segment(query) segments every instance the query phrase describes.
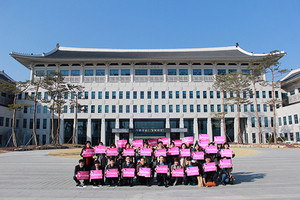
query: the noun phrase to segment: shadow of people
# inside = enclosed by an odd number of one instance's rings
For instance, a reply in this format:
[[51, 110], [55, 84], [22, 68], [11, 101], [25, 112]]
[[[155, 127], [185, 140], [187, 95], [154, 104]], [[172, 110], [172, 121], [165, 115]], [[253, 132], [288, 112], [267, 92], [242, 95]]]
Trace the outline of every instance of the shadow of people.
[[245, 182], [253, 182], [257, 179], [263, 179], [266, 175], [265, 173], [261, 173], [245, 172], [239, 172], [237, 173], [232, 173], [233, 176], [235, 180], [234, 179], [234, 184], [239, 184]]

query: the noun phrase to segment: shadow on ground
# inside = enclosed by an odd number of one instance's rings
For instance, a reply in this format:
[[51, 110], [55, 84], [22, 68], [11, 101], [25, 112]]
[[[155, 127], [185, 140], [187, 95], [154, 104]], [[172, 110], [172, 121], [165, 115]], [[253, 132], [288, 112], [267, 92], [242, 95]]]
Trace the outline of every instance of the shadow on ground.
[[244, 182], [253, 182], [257, 179], [263, 179], [266, 175], [265, 173], [261, 173], [247, 172], [240, 172], [238, 173], [232, 173], [232, 174], [234, 178], [235, 179], [234, 184], [240, 184]]

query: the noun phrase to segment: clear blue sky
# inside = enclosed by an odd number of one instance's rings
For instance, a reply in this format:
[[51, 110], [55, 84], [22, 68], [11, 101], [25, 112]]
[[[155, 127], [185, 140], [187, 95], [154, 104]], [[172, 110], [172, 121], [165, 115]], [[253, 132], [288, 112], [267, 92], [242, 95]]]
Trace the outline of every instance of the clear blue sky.
[[9, 56], [10, 51], [39, 54], [53, 50], [57, 42], [62, 46], [96, 48], [139, 48], [143, 49], [152, 48], [193, 48], [233, 46], [237, 41], [242, 49], [255, 53], [267, 53], [273, 50], [283, 50], [288, 54], [281, 59], [282, 67], [289, 69], [299, 69], [300, 57], [300, 1], [257, 0], [245, 1], [241, 0], [233, 1], [213, 1], [151, 0], [146, 1], [121, 0], [117, 1], [111, 0], [84, 1], [70, 0], [53, 0], [49, 1], [33, 0], [29, 1], [19, 0], [0, 0], [0, 69], [4, 71], [17, 81], [29, 79], [29, 70]]

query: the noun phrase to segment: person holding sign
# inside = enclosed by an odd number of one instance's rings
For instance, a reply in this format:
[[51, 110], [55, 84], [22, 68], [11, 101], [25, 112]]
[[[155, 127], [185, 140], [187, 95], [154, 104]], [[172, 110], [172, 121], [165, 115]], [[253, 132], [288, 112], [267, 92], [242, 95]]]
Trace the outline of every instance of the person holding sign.
[[[140, 162], [137, 166], [137, 172], [138, 178], [137, 176], [137, 181], [141, 183], [141, 185], [143, 185], [147, 184], [147, 186], [151, 186], [150, 184], [151, 168], [149, 168], [149, 165], [145, 163], [145, 158], [142, 157], [140, 160]], [[149, 174], [146, 175], [141, 173], [140, 171], [146, 168], [149, 169]]]
[[[106, 169], [105, 168], [107, 164], [107, 158], [105, 154], [105, 150], [104, 153], [99, 153], [97, 154], [96, 152], [97, 159], [100, 163], [100, 166], [103, 168], [101, 169]], [[99, 142], [99, 146], [106, 148], [105, 147], [103, 144], [103, 142]], [[103, 178], [104, 176], [104, 170], [103, 171]]]
[[85, 144], [85, 146], [82, 150], [80, 154], [81, 158], [82, 156], [85, 163], [85, 167], [87, 171], [91, 171], [90, 170], [93, 165], [93, 162], [94, 150], [91, 146], [91, 142], [89, 141], [88, 140]]
[[118, 174], [116, 177], [114, 176], [110, 176], [110, 174], [108, 174], [108, 171], [111, 169], [116, 169], [117, 171], [117, 175], [118, 173], [119, 175], [118, 166], [116, 164], [114, 159], [112, 158], [108, 159], [110, 160], [110, 164], [106, 166], [105, 175], [106, 175], [106, 179], [108, 182], [110, 186], [117, 186], [118, 179]]
[[[168, 153], [167, 158], [167, 162], [170, 169], [171, 167], [174, 163], [174, 159], [178, 157], [178, 155], [169, 155], [169, 152], [166, 153]], [[171, 142], [169, 148], [174, 148], [175, 146], [174, 142]]]
[[[171, 167], [171, 184], [174, 186], [178, 184], [182, 184], [184, 175], [182, 167], [179, 163], [179, 159], [177, 156], [174, 160], [174, 164]], [[179, 169], [182, 169], [182, 177], [179, 177], [179, 175], [177, 176], [175, 176], [175, 171]], [[173, 173], [174, 170], [174, 175]]]
[[[186, 157], [180, 157], [180, 164], [184, 169], [185, 167], [187, 162]], [[187, 149], [187, 147], [185, 143], [182, 143], [181, 148], [182, 149]]]
[[[206, 161], [203, 165], [204, 172], [203, 175], [203, 184], [207, 187], [208, 187], [207, 183], [209, 179], [215, 184], [216, 178], [217, 180], [217, 175], [216, 168], [212, 171], [206, 169], [206, 164], [211, 164], [211, 158], [210, 156], [206, 156], [205, 161]], [[213, 163], [214, 165], [215, 168], [215, 163]]]
[[78, 178], [78, 172], [81, 171], [86, 171], [85, 164], [84, 160], [82, 159], [80, 159], [79, 162], [79, 164], [75, 166], [74, 173], [74, 174], [73, 178], [76, 183], [76, 186], [81, 188], [86, 187], [86, 186], [88, 183], [88, 179], [83, 180], [83, 184], [84, 182], [83, 186]]
[[197, 183], [197, 176], [188, 176], [187, 172], [187, 168], [190, 167], [194, 167], [193, 162], [192, 164], [192, 160], [189, 156], [187, 159], [187, 164], [185, 168], [185, 172], [187, 175], [185, 181], [185, 185], [196, 185]]
[[131, 188], [133, 185], [133, 177], [124, 177], [124, 170], [129, 169], [127, 168], [131, 168], [134, 169], [134, 165], [131, 161], [131, 158], [128, 156], [126, 156], [125, 161], [126, 162], [122, 163], [122, 170], [121, 168], [122, 174], [122, 185], [127, 185], [128, 181], [130, 185]]
[[227, 159], [225, 156], [224, 158], [220, 160], [219, 168], [220, 167], [219, 173], [221, 177], [221, 184], [225, 186], [225, 185], [229, 183], [231, 175], [231, 170], [232, 164], [228, 163], [230, 164], [230, 166], [226, 166], [226, 168], [223, 168], [221, 164], [223, 163], [221, 162], [226, 162], [227, 160], [230, 161], [230, 159]]
[[[225, 142], [227, 143], [224, 143], [224, 149], [229, 149], [230, 146], [229, 143]], [[235, 153], [232, 152], [232, 158], [236, 157], [235, 156]]]
[[101, 165], [100, 167], [100, 163], [99, 160], [97, 160], [94, 162], [94, 166], [92, 166], [91, 171], [94, 170], [101, 170], [102, 172], [101, 171], [102, 175], [102, 179], [92, 179], [91, 177], [91, 181], [93, 185], [93, 187], [97, 188], [100, 185], [101, 188], [104, 183], [103, 182], [103, 175], [104, 167], [103, 169]]
[[[157, 174], [157, 180], [158, 186], [162, 186], [164, 184], [165, 187], [168, 187], [167, 182], [167, 181], [168, 165], [165, 164], [168, 164], [164, 161], [164, 157], [162, 156], [159, 157], [159, 161], [155, 166], [155, 170]], [[167, 168], [167, 172], [162, 172], [160, 173], [158, 169], [160, 166], [164, 166], [164, 164]]]

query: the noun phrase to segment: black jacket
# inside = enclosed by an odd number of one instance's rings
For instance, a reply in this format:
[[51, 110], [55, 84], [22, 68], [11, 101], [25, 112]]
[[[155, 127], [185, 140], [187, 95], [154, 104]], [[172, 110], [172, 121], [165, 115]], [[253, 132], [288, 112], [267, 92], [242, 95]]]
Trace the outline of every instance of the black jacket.
[[86, 171], [85, 168], [85, 167], [84, 165], [81, 169], [79, 165], [76, 165], [74, 171], [74, 176], [77, 175], [78, 170], [79, 171]]
[[125, 168], [134, 168], [134, 165], [131, 161], [128, 167], [126, 162], [123, 162], [122, 165], [122, 169]]

